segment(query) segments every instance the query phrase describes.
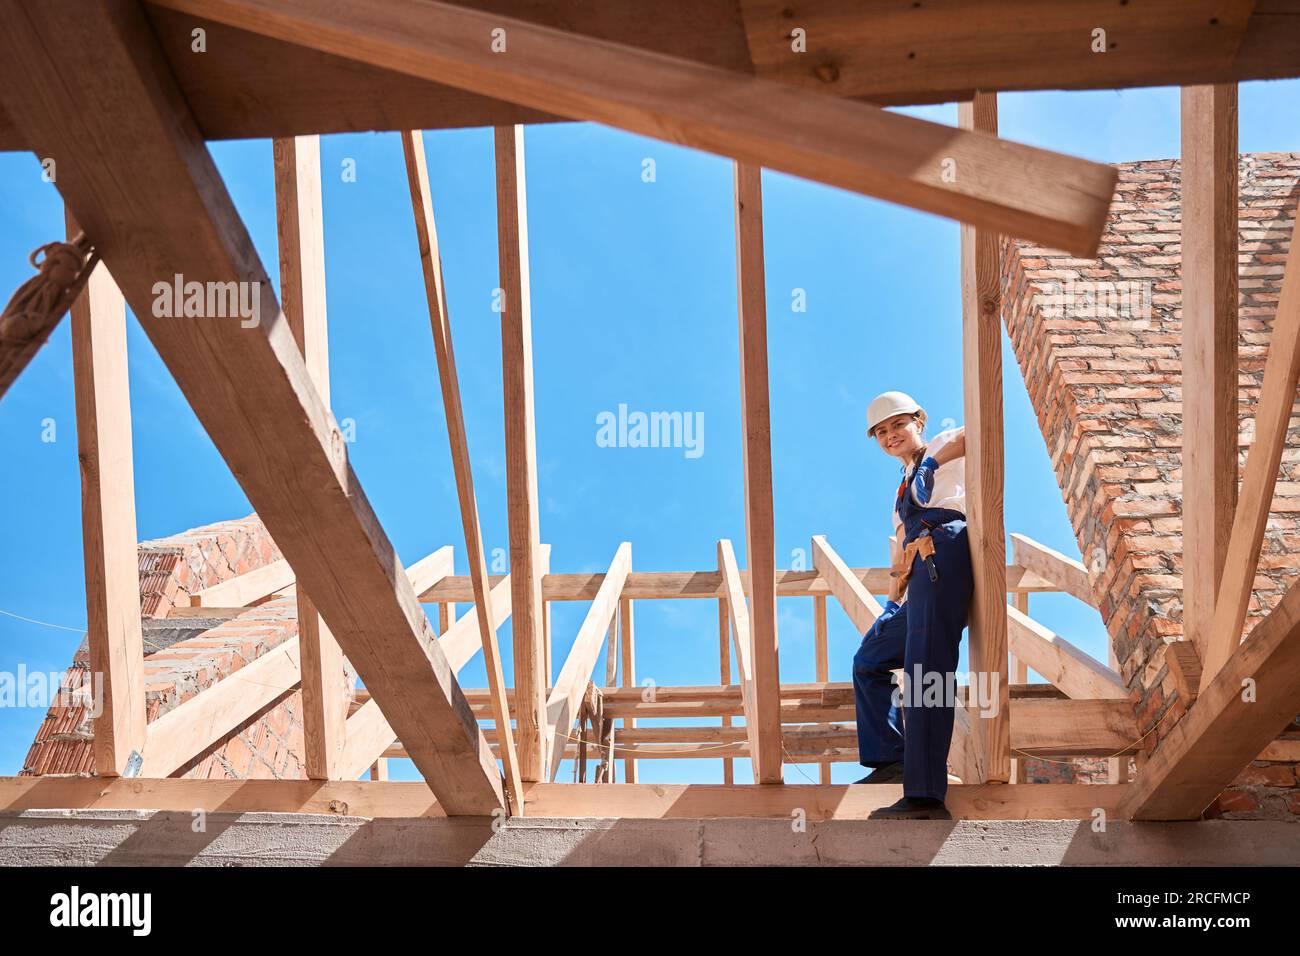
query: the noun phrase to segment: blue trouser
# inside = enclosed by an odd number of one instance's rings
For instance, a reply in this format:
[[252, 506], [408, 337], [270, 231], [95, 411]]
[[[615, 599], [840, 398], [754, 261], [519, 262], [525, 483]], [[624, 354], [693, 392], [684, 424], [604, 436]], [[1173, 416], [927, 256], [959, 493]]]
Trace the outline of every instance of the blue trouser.
[[[895, 612], [882, 615], [867, 632], [855, 656], [853, 670], [860, 763], [872, 768], [901, 759], [904, 765], [904, 796], [944, 798], [947, 788], [947, 758], [953, 731], [955, 711], [947, 689], [955, 685], [961, 635], [966, 624], [974, 585], [965, 520], [951, 520], [932, 529], [938, 582], [931, 582], [925, 563], [918, 557], [914, 561], [906, 600]], [[910, 689], [900, 710], [894, 699], [896, 684], [892, 670], [903, 667]], [[927, 681], [943, 690], [936, 704], [934, 692], [925, 694]], [[917, 687], [918, 669], [925, 681]]]

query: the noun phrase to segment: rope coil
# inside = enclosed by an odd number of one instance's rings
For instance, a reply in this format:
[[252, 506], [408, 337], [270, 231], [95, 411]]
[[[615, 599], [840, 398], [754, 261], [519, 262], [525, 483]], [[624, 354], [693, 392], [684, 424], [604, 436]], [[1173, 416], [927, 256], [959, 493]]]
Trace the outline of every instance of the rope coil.
[[99, 260], [99, 255], [83, 231], [70, 242], [57, 241], [44, 244], [31, 253], [28, 261], [39, 273], [30, 278], [17, 289], [0, 315], [0, 341], [21, 345], [35, 340], [48, 333], [68, 309], [81, 291]]

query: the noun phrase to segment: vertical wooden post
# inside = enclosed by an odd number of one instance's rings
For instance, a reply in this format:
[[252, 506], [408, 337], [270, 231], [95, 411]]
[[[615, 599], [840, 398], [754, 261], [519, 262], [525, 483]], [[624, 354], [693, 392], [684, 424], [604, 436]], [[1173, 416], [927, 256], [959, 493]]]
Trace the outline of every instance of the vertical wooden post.
[[1192, 643], [1201, 661], [1205, 660], [1237, 499], [1238, 423], [1237, 405], [1238, 339], [1238, 169], [1237, 88], [1235, 84], [1184, 87], [1182, 91], [1181, 242], [1183, 442], [1182, 446], [1184, 638]]
[[[145, 688], [140, 604], [124, 298], [102, 262], [70, 309], [78, 454], [81, 477], [83, 542], [87, 611], [87, 631], [91, 668], [89, 689], [98, 715], [94, 720], [94, 749], [96, 774], [106, 777], [136, 774], [146, 739]], [[69, 240], [81, 232], [70, 212], [66, 214], [66, 227]]]
[[[961, 228], [961, 253], [968, 532], [974, 572], [974, 600], [971, 608], [969, 658], [973, 675], [987, 674], [990, 682], [997, 682], [998, 705], [991, 716], [973, 719], [973, 732], [982, 756], [986, 782], [1007, 782], [1010, 778], [1009, 690], [1005, 566], [1006, 553], [1003, 514], [1004, 464], [1001, 347], [1001, 304], [997, 233], [963, 224]], [[966, 129], [997, 135], [997, 94], [977, 93], [974, 102], [959, 104], [959, 126]]]
[[[818, 595], [813, 598], [814, 610], [815, 666], [815, 679], [823, 684], [829, 680], [829, 672], [827, 634], [827, 600], [825, 596]], [[831, 783], [831, 761], [821, 761], [820, 767], [819, 783], [826, 784]]]
[[515, 710], [521, 780], [540, 781], [543, 771], [543, 726], [547, 695], [546, 691], [541, 574], [537, 566], [537, 553], [540, 543], [533, 391], [533, 371], [523, 126], [495, 127], [495, 147], [499, 264], [503, 304], [501, 315], [502, 357], [514, 656]]
[[775, 555], [764, 263], [761, 168], [736, 162], [734, 166], [735, 207], [740, 344], [747, 562], [750, 578], [750, 630], [758, 753], [750, 754], [757, 766], [759, 783], [781, 783], [783, 778], [775, 583]]
[[[720, 683], [724, 686], [731, 684], [730, 639], [730, 616], [725, 597], [718, 602], [720, 653]], [[732, 758], [723, 758], [723, 784], [730, 785], [734, 783], [734, 762]], [[726, 715], [721, 718], [721, 726], [732, 727], [732, 716]]]
[[[624, 597], [620, 602], [619, 618], [622, 661], [621, 686], [631, 688], [636, 686], [633, 614], [633, 600]], [[637, 783], [637, 764], [634, 756], [629, 756], [624, 759], [624, 783]], [[624, 728], [634, 728], [637, 720], [633, 717], [624, 717], [623, 722]]]
[[[318, 136], [300, 136], [273, 140], [282, 309], [322, 401], [328, 407], [330, 401], [321, 184]], [[306, 590], [298, 586], [296, 593], [299, 631], [304, 721], [304, 760], [307, 777], [319, 780], [336, 778], [345, 740], [349, 692], [343, 654]]]
[[[1010, 680], [1014, 684], [1028, 684], [1028, 666], [1012, 653], [1009, 659]], [[1024, 591], [1012, 594], [1012, 603], [1015, 608], [1027, 616], [1029, 615], [1029, 593]], [[1013, 756], [1010, 761], [1011, 767], [1009, 782], [1013, 783], [1024, 782], [1020, 773], [1020, 763], [1019, 758]]]

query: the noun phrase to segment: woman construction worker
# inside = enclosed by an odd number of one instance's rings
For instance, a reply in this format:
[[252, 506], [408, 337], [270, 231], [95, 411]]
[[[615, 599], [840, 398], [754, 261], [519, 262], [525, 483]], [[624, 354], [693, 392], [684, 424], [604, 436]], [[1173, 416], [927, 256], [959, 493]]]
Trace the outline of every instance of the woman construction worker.
[[[866, 633], [854, 659], [853, 669], [860, 762], [874, 771], [857, 783], [902, 783], [904, 796], [896, 804], [876, 811], [872, 817], [915, 819], [951, 819], [944, 803], [947, 787], [947, 758], [954, 725], [954, 708], [947, 689], [954, 687], [959, 647], [973, 592], [973, 576], [965, 519], [964, 428], [943, 431], [927, 443], [924, 434], [926, 414], [910, 396], [893, 390], [874, 398], [868, 409], [868, 432], [886, 453], [899, 459], [903, 476], [893, 500], [894, 535], [891, 539], [892, 586], [885, 610]], [[893, 670], [903, 668], [908, 688], [899, 701]], [[939, 685], [944, 693], [922, 693], [924, 686]]]

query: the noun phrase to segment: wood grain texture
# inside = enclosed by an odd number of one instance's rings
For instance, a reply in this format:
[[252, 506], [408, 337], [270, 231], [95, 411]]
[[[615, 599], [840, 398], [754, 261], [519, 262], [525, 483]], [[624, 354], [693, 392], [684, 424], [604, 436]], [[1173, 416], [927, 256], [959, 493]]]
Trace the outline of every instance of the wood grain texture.
[[[415, 763], [449, 812], [484, 814], [504, 805], [497, 766], [437, 646], [414, 592], [348, 461], [341, 433], [321, 400], [256, 252], [137, 4], [116, 2], [91, 4], [56, 0], [36, 6], [0, 6], [0, 78], [7, 106], [42, 155], [57, 159], [60, 191], [112, 271], [136, 316], [275, 541], [413, 756]], [[259, 316], [255, 326], [225, 315], [168, 318], [154, 314], [156, 284], [180, 274], [186, 282], [244, 283]]]
[[[960, 237], [964, 378], [966, 515], [974, 583], [969, 619], [968, 653], [972, 672], [989, 675], [986, 687], [998, 697], [999, 707], [972, 723], [973, 741], [979, 749], [984, 782], [1005, 782], [1011, 779], [1007, 689], [1009, 684], [1006, 624], [1005, 531], [1003, 516], [1004, 472], [1004, 439], [1002, 387], [1002, 308], [999, 271], [999, 235], [987, 229], [963, 224]], [[993, 93], [977, 93], [973, 101], [958, 105], [959, 127], [995, 136], [998, 131], [997, 96]], [[956, 175], [960, 178], [964, 171], [958, 165]]]
[[[125, 302], [105, 264], [99, 264], [71, 308], [71, 331], [78, 460], [81, 480], [81, 502], [88, 641], [94, 693], [100, 715], [94, 719], [95, 773], [107, 777], [123, 774], [133, 753], [143, 753], [146, 745], [146, 706], [137, 553], [137, 536], [126, 335]], [[69, 212], [67, 216], [67, 237], [72, 240], [81, 230]]]
[[[496, 633], [499, 620], [492, 606], [459, 384], [423, 143], [423, 133], [417, 130], [404, 132], [402, 141], [437, 363], [450, 450], [463, 529], [486, 671], [493, 696], [494, 717], [499, 728], [513, 726], [505, 692], [504, 674]], [[522, 794], [519, 764], [513, 735], [506, 733], [501, 752], [504, 775], [513, 808], [520, 808]]]
[[[955, 129], [830, 96], [819, 95], [681, 59], [431, 0], [338, 0], [327, 7], [307, 0], [167, 0], [166, 6], [329, 53], [577, 119], [607, 124], [979, 225], [1082, 255], [1095, 254], [1117, 177], [1114, 168]], [[492, 51], [493, 30], [505, 30], [506, 52]], [[946, 174], [951, 159], [963, 172], [956, 181]]]
[[1300, 376], [1300, 255], [1296, 241], [1297, 229], [1293, 227], [1291, 244], [1277, 309], [1272, 326], [1263, 378], [1254, 420], [1254, 438], [1248, 453], [1225, 558], [1224, 571], [1216, 599], [1209, 639], [1202, 661], [1202, 692], [1239, 645], [1252, 593], [1264, 533], [1275, 490]]
[[1182, 91], [1181, 230], [1183, 442], [1182, 446], [1184, 635], [1202, 658], [1207, 654], [1217, 595], [1225, 564], [1237, 498], [1238, 446], [1238, 164], [1237, 89], [1235, 85], [1185, 87]]
[[778, 783], [782, 782], [779, 706], [779, 667], [775, 585], [774, 499], [771, 454], [771, 437], [761, 168], [736, 162], [733, 169], [739, 327], [743, 465], [747, 564], [751, 576], [749, 626], [758, 766], [756, 783]]
[[537, 553], [540, 543], [528, 239], [523, 126], [507, 126], [494, 129], [499, 269], [502, 296], [501, 329], [505, 454], [510, 565], [513, 584], [513, 642], [515, 683], [521, 693], [515, 713], [521, 779], [528, 781], [542, 780], [544, 764], [544, 733], [547, 686], [542, 627], [542, 598]]

